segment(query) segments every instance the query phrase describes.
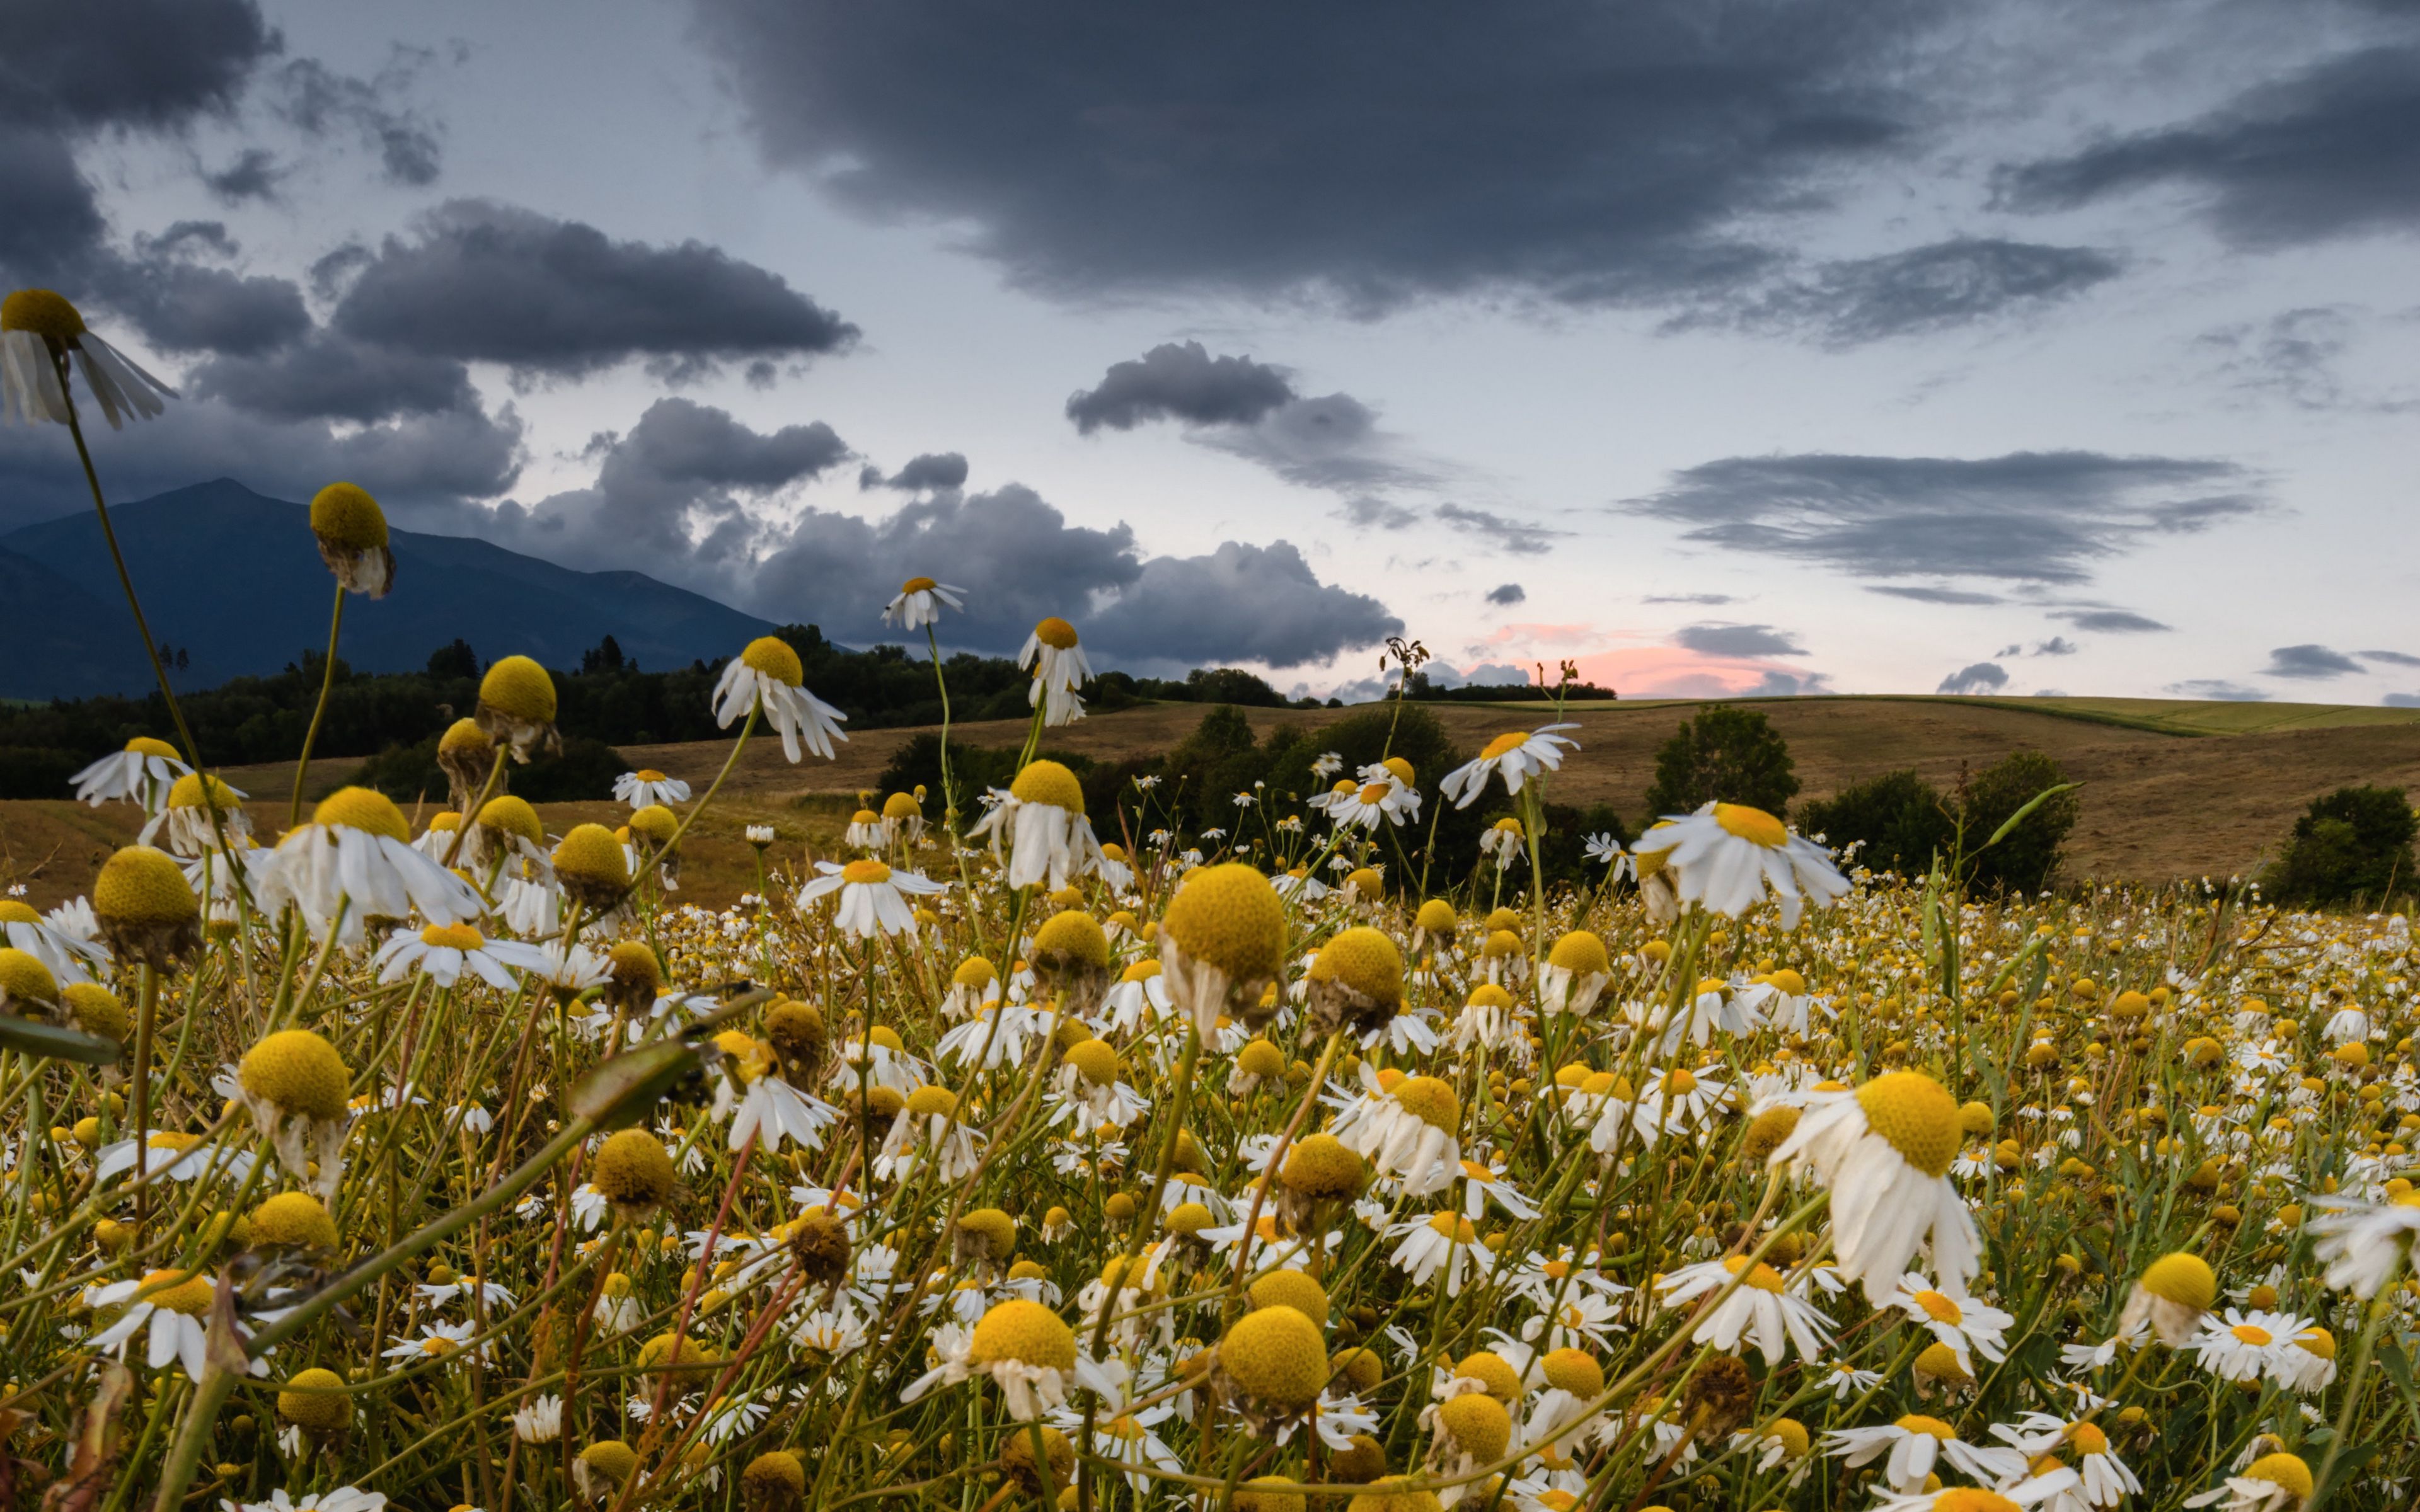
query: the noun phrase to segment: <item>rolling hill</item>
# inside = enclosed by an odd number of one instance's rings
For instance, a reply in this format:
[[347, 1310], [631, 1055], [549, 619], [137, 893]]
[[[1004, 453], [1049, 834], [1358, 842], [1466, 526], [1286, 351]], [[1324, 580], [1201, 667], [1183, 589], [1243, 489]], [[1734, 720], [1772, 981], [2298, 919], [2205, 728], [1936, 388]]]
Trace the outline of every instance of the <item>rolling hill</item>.
[[[726, 656], [771, 625], [715, 601], [633, 572], [575, 572], [480, 540], [396, 531], [390, 543], [397, 560], [396, 586], [385, 600], [351, 599], [347, 606], [341, 656], [360, 671], [418, 670], [432, 651], [460, 637], [487, 659], [520, 652], [551, 666], [573, 666], [609, 633], [643, 667], [661, 669]], [[111, 508], [112, 521], [156, 638], [191, 657], [176, 677], [179, 687], [209, 687], [235, 676], [270, 673], [325, 645], [334, 584], [309, 532], [306, 505], [265, 497], [231, 480], [221, 479]], [[38, 699], [145, 691], [152, 682], [96, 518], [88, 513], [31, 525], [0, 537], [0, 640], [12, 653], [0, 663], [0, 698]]]

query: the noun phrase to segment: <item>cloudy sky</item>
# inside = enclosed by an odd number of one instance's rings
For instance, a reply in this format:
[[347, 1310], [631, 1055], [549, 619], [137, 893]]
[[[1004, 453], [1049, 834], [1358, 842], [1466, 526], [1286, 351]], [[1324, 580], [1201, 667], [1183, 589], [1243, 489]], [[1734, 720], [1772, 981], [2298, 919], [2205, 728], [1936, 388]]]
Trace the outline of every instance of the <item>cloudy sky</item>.
[[[925, 572], [971, 590], [956, 644], [1012, 649], [1039, 614], [1065, 613], [1101, 659], [1148, 671], [1225, 660], [1324, 692], [1370, 676], [1386, 635], [1416, 636], [1457, 671], [1570, 659], [1625, 692], [1953, 690], [2420, 702], [2411, 497], [2420, 329], [2420, 7], [2408, 0], [1947, 1], [1140, 6], [681, 0], [390, 6], [254, 0], [7, 0], [11, 47], [0, 60], [0, 275], [55, 287], [186, 395], [166, 421], [105, 439], [101, 465], [122, 499], [225, 473], [287, 498], [349, 476], [412, 528], [483, 535], [575, 566], [630, 567], [863, 644], [899, 579]], [[0, 529], [76, 508], [78, 480], [54, 432], [0, 429]]]

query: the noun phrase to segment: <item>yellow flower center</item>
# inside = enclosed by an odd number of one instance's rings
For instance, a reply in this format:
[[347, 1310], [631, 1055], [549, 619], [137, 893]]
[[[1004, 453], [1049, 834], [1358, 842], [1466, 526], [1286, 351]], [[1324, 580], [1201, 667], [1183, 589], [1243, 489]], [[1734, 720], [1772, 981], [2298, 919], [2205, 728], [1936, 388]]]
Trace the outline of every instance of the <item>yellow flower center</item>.
[[892, 877], [892, 869], [885, 862], [869, 858], [849, 861], [843, 868], [841, 873], [845, 883], [869, 885], [887, 883]]
[[2018, 1504], [1995, 1492], [1974, 1487], [1953, 1487], [1940, 1492], [1931, 1503], [1931, 1512], [2021, 1512]]
[[1433, 1215], [1428, 1221], [1428, 1226], [1435, 1232], [1457, 1243], [1473, 1244], [1477, 1242], [1476, 1229], [1470, 1221], [1456, 1213], [1443, 1212]]
[[1954, 1427], [1944, 1420], [1922, 1414], [1909, 1414], [1897, 1419], [1894, 1426], [1911, 1434], [1925, 1434], [1944, 1443], [1956, 1441], [1958, 1436]]
[[1499, 759], [1519, 748], [1529, 737], [1526, 732], [1510, 732], [1498, 735], [1490, 741], [1481, 753], [1481, 760], [1491, 761]]
[[1784, 1289], [1783, 1278], [1772, 1266], [1760, 1262], [1751, 1268], [1747, 1257], [1734, 1256], [1724, 1259], [1725, 1268], [1734, 1276], [1744, 1276], [1742, 1286], [1776, 1294], [1781, 1293]]
[[1717, 802], [1714, 816], [1720, 826], [1732, 835], [1763, 847], [1778, 849], [1787, 845], [1788, 834], [1782, 822], [1768, 812], [1752, 807]]
[[483, 936], [478, 930], [468, 925], [429, 925], [421, 932], [421, 939], [427, 947], [470, 951], [479, 949], [484, 944]]
[[1932, 1290], [1923, 1290], [1914, 1293], [1914, 1299], [1926, 1314], [1935, 1321], [1955, 1326], [1962, 1323], [1962, 1312], [1955, 1301], [1945, 1294]]
[[976, 1362], [985, 1364], [1013, 1362], [1072, 1372], [1075, 1365], [1076, 1342], [1070, 1326], [1044, 1304], [1024, 1299], [1012, 1299], [994, 1305], [977, 1323], [970, 1342], [970, 1353]]
[[1394, 1088], [1392, 1095], [1399, 1106], [1424, 1123], [1448, 1134], [1455, 1133], [1459, 1120], [1459, 1101], [1450, 1085], [1440, 1078], [1423, 1075], [1407, 1077]]
[[2108, 1450], [2108, 1443], [2105, 1433], [2092, 1423], [2076, 1424], [2069, 1430], [2069, 1441], [2079, 1455], [2086, 1456], [2105, 1454]]
[[1064, 619], [1053, 616], [1044, 618], [1036, 624], [1032, 634], [1041, 643], [1062, 651], [1075, 648], [1078, 643], [1078, 634], [1074, 626]]
[[1694, 1075], [1684, 1069], [1676, 1069], [1666, 1074], [1664, 1088], [1667, 1098], [1678, 1098], [1696, 1092], [1699, 1084]]
[[340, 549], [365, 551], [389, 545], [389, 527], [380, 506], [367, 491], [349, 482], [329, 484], [315, 496], [310, 506], [310, 526], [316, 536]]
[[489, 668], [480, 683], [479, 704], [525, 724], [549, 724], [554, 719], [557, 707], [556, 691], [545, 669], [529, 656], [515, 655], [502, 658]]
[[775, 637], [763, 637], [753, 640], [743, 650], [740, 658], [743, 664], [760, 674], [786, 687], [798, 687], [803, 681], [803, 667], [797, 652], [786, 641]]
[[908, 579], [902, 584], [901, 591], [902, 594], [909, 594], [930, 591], [938, 586], [937, 580], [929, 577], [919, 576]]
[[410, 841], [409, 826], [396, 806], [381, 793], [364, 787], [350, 786], [340, 789], [314, 806], [313, 823], [323, 825], [348, 827], [402, 841]]
[[2242, 1473], [2244, 1478], [2264, 1481], [2283, 1488], [2291, 1493], [2297, 1504], [2308, 1498], [2315, 1485], [2308, 1465], [2298, 1457], [2288, 1453], [2278, 1453], [2262, 1457], [2249, 1464]]
[[214, 1285], [207, 1273], [172, 1270], [154, 1270], [145, 1274], [136, 1298], [164, 1310], [188, 1315], [198, 1315], [209, 1307]]
[[234, 789], [215, 776], [205, 778], [200, 774], [187, 773], [172, 784], [166, 802], [170, 809], [192, 809], [204, 807], [204, 783], [208, 783], [210, 804], [223, 810], [232, 810], [239, 804]]
[[1282, 961], [1285, 932], [1284, 905], [1265, 876], [1243, 863], [1224, 863], [1195, 870], [1187, 876], [1161, 922], [1168, 937], [1187, 955], [1214, 965], [1236, 982], [1275, 976]]
[[256, 1043], [240, 1061], [237, 1077], [244, 1090], [290, 1114], [319, 1120], [335, 1119], [346, 1111], [350, 1073], [332, 1043], [312, 1030], [295, 1029], [273, 1032]]
[[1361, 787], [1358, 792], [1358, 801], [1365, 805], [1375, 806], [1381, 804], [1390, 794], [1392, 790], [1389, 784], [1378, 782], [1373, 782]]
[[1309, 973], [1316, 980], [1334, 980], [1384, 1006], [1398, 1003], [1403, 995], [1401, 954], [1390, 938], [1375, 928], [1357, 927], [1341, 932], [1322, 947]]
[[1081, 784], [1068, 767], [1055, 761], [1036, 760], [1019, 771], [1011, 785], [1011, 795], [1019, 801], [1058, 808], [1073, 815], [1084, 815], [1086, 807]]
[[1911, 1166], [1936, 1179], [1946, 1174], [1957, 1152], [1962, 1134], [1957, 1102], [1939, 1083], [1920, 1072], [1895, 1072], [1871, 1079], [1854, 1093], [1870, 1129], [1891, 1146]]
[[2217, 1288], [2215, 1274], [2205, 1261], [2187, 1252], [2175, 1252], [2155, 1261], [2143, 1273], [2139, 1285], [2149, 1294], [2196, 1312], [2208, 1309], [2215, 1299]]
[[50, 289], [30, 288], [14, 291], [0, 301], [0, 331], [27, 331], [64, 344], [85, 332], [86, 327], [80, 314], [70, 301]]
[[659, 783], [665, 780], [665, 775], [660, 771], [651, 768], [643, 768], [634, 774], [639, 781], [646, 783]]
[[2232, 1326], [2228, 1331], [2236, 1339], [2253, 1348], [2265, 1348], [2273, 1343], [2273, 1336], [2269, 1331], [2248, 1322]]

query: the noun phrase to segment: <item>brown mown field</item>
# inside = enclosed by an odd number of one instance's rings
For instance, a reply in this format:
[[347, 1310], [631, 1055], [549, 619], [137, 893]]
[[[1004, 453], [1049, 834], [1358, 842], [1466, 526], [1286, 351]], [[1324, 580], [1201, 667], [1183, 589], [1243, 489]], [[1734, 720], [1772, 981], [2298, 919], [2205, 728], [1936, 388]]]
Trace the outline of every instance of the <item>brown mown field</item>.
[[[1855, 780], [1903, 766], [1943, 784], [2020, 748], [2046, 751], [2084, 784], [2082, 818], [2069, 843], [2066, 877], [2146, 882], [2244, 872], [2264, 861], [2308, 799], [2349, 783], [2420, 788], [2420, 719], [2398, 711], [2255, 705], [2211, 734], [2207, 705], [2087, 700], [2035, 707], [2014, 702], [1840, 697], [1758, 702], [1790, 744], [1805, 798], [1824, 796]], [[753, 739], [715, 805], [685, 843], [685, 899], [720, 906], [754, 884], [743, 825], [771, 823], [781, 836], [774, 858], [786, 866], [831, 849], [848, 812], [913, 729], [861, 731], [831, 763], [786, 764], [777, 739]], [[60, 800], [0, 802], [0, 882], [24, 882], [29, 901], [45, 907], [83, 890], [108, 850], [132, 838], [140, 818], [125, 804], [93, 809]], [[1592, 706], [1571, 713], [1580, 745], [1551, 790], [1562, 803], [1610, 802], [1636, 825], [1657, 749], [1691, 706], [1658, 702]], [[1164, 751], [1192, 729], [1205, 711], [1198, 704], [1160, 704], [1099, 716], [1050, 735], [1051, 746], [1109, 760]], [[1459, 743], [1475, 748], [1494, 733], [1544, 721], [1544, 705], [1430, 704]], [[628, 760], [689, 780], [702, 794], [729, 752], [725, 743], [623, 747]], [[262, 832], [282, 826], [290, 767], [229, 768]], [[586, 819], [618, 824], [620, 806], [597, 801], [540, 806], [552, 831]], [[953, 733], [970, 744], [1012, 747], [1024, 739], [1022, 720], [961, 725]], [[1256, 732], [1292, 721], [1318, 727], [1351, 710], [1248, 710]], [[338, 781], [358, 763], [315, 763], [312, 788]]]

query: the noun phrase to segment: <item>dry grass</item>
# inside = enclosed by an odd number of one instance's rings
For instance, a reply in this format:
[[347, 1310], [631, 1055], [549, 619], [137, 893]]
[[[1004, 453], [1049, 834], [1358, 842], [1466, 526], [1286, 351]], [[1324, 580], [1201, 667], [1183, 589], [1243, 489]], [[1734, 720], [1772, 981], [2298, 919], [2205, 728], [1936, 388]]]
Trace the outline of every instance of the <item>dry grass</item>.
[[[2318, 705], [2231, 704], [2128, 700], [1986, 701], [1844, 697], [1769, 701], [1758, 704], [1789, 741], [1807, 798], [1825, 795], [1853, 781], [1903, 765], [1945, 785], [2018, 748], [2043, 750], [2085, 784], [2083, 817], [2069, 845], [2068, 876], [2147, 881], [2245, 872], [2258, 865], [2311, 797], [2352, 782], [2420, 789], [2420, 721], [2400, 711]], [[686, 898], [721, 906], [753, 884], [753, 856], [740, 837], [746, 824], [774, 824], [784, 857], [830, 853], [859, 791], [868, 789], [912, 729], [860, 732], [832, 762], [789, 765], [775, 740], [753, 740], [711, 811], [686, 844]], [[31, 901], [44, 907], [84, 890], [102, 856], [132, 836], [137, 819], [122, 805], [91, 810], [65, 801], [0, 803], [0, 874], [28, 883]], [[1609, 802], [1636, 824], [1658, 748], [1691, 705], [1646, 702], [1575, 709], [1582, 748], [1554, 785], [1559, 802]], [[1097, 717], [1050, 737], [1049, 745], [1108, 761], [1167, 750], [1200, 721], [1200, 705], [1162, 704]], [[1543, 705], [1429, 704], [1459, 742], [1474, 748], [1497, 732], [1544, 720]], [[691, 781], [702, 793], [729, 751], [725, 743], [624, 747], [626, 757]], [[582, 819], [618, 823], [619, 808], [604, 802], [541, 806], [549, 826], [558, 831]], [[290, 767], [231, 769], [228, 779], [258, 798], [287, 791]], [[961, 725], [956, 733], [970, 744], [1016, 747], [1026, 733], [1022, 720]], [[1294, 721], [1318, 727], [1351, 711], [1248, 711], [1256, 732]], [[284, 801], [251, 804], [257, 825], [271, 832], [284, 823]], [[314, 764], [314, 788], [359, 764], [325, 763]]]

